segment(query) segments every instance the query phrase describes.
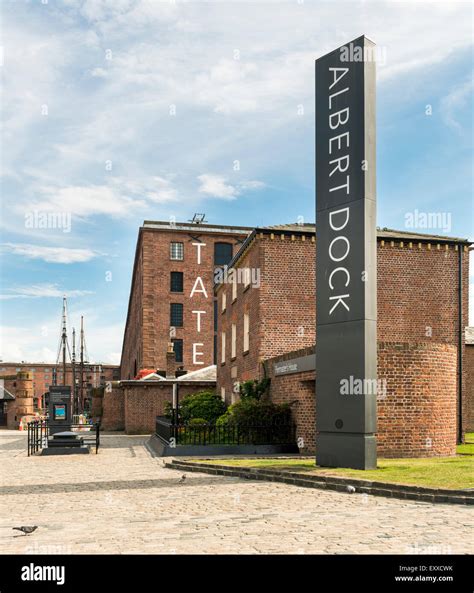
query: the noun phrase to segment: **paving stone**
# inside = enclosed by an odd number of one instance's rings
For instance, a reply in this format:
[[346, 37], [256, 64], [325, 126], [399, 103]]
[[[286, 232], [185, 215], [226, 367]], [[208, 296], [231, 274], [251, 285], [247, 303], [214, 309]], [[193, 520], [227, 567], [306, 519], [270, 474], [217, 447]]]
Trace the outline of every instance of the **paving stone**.
[[[423, 503], [410, 500], [359, 495], [264, 481], [166, 469], [158, 458], [153, 458], [144, 445], [148, 437], [106, 434], [101, 436], [101, 448], [98, 455], [26, 457], [26, 434], [0, 429], [0, 553], [58, 554], [85, 553], [152, 553], [175, 554], [206, 553], [212, 554], [247, 553], [251, 554], [370, 553], [472, 553], [472, 507]], [[25, 524], [36, 524], [40, 528], [30, 536], [16, 536], [11, 527]], [[187, 478], [183, 485], [177, 481], [186, 472]]]

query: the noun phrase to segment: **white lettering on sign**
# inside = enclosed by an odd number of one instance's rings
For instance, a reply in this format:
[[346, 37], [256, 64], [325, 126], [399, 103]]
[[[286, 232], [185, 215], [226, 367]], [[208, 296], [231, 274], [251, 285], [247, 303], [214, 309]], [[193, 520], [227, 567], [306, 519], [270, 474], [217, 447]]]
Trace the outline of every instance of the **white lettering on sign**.
[[198, 361], [197, 358], [198, 356], [202, 356], [205, 354], [202, 352], [197, 351], [197, 347], [205, 345], [202, 343], [193, 343], [193, 364], [196, 365], [202, 365], [205, 363], [202, 361]]
[[201, 331], [201, 315], [206, 313], [206, 311], [200, 310], [193, 310], [192, 312], [193, 314], [197, 314], [197, 330], [199, 334]]
[[206, 244], [202, 243], [193, 242], [192, 245], [197, 247], [197, 262], [200, 266], [201, 262], [201, 248], [206, 246]]
[[[329, 315], [331, 315], [341, 307], [350, 312], [350, 293], [348, 289], [351, 279], [349, 271], [343, 264], [350, 252], [351, 248], [350, 242], [344, 231], [350, 221], [350, 205], [333, 211], [329, 212], [329, 227], [335, 234], [331, 238], [328, 250], [330, 261], [340, 264], [329, 272], [328, 283], [331, 292], [337, 293], [329, 296]], [[350, 116], [349, 107], [338, 107], [336, 111], [332, 112], [334, 107], [333, 102], [334, 98], [349, 92], [349, 85], [341, 89], [335, 88], [333, 93], [329, 95], [329, 128], [338, 133], [329, 139], [329, 155], [336, 157], [329, 160], [329, 176], [333, 185], [329, 189], [330, 193], [343, 191], [347, 196], [350, 192], [350, 176], [349, 172], [350, 156], [347, 152], [350, 145], [350, 133], [340, 129], [349, 124]], [[344, 78], [348, 72], [349, 68], [328, 68], [332, 75], [332, 81], [329, 86], [329, 91], [337, 86]]]
[[[199, 358], [204, 356], [204, 352], [198, 349], [205, 345], [202, 343], [192, 343], [192, 365], [202, 365], [206, 364]], [[207, 300], [208, 295], [202, 279], [199, 275], [194, 282], [189, 298], [193, 298], [195, 294], [202, 294]], [[191, 244], [197, 248], [197, 264], [201, 266], [202, 260], [202, 248], [206, 247], [206, 244], [201, 242], [194, 242]], [[192, 314], [196, 315], [197, 333], [201, 333], [201, 316], [207, 313], [205, 310], [192, 310]]]
[[280, 366], [275, 369], [277, 375], [278, 374], [282, 374], [290, 372], [294, 372], [298, 370], [298, 365], [294, 363], [288, 363], [288, 364], [281, 366]]
[[[192, 298], [195, 293], [200, 293], [204, 294], [205, 297], [208, 298], [208, 295], [205, 288], [202, 280], [201, 277], [197, 277], [190, 294], [190, 298]], [[199, 284], [202, 288], [197, 288], [198, 286]]]

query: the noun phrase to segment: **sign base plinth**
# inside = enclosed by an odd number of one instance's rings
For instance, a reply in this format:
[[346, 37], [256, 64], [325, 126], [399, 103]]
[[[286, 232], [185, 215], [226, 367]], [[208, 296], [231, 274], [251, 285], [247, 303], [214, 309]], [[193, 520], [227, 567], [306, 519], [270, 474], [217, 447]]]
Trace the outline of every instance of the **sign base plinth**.
[[376, 469], [377, 465], [376, 442], [375, 435], [339, 433], [333, 433], [326, 432], [318, 434], [316, 441], [316, 465], [323, 467], [347, 467], [355, 469]]

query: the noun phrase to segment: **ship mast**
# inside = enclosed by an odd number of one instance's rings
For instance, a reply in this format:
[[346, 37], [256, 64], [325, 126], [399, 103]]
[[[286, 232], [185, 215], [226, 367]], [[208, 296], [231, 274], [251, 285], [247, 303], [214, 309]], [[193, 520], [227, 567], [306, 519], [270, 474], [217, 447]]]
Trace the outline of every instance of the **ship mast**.
[[80, 377], [79, 386], [80, 394], [79, 398], [81, 409], [82, 411], [84, 407], [84, 395], [83, 391], [84, 373], [84, 333], [83, 320], [83, 316], [81, 316], [80, 342]]
[[66, 309], [66, 297], [63, 297], [62, 325], [61, 342], [62, 356], [63, 378], [63, 385], [67, 385], [66, 370], [66, 363], [67, 341], [67, 332]]
[[73, 328], [72, 333], [72, 354], [71, 358], [72, 378], [72, 385], [73, 407], [74, 413], [79, 414], [77, 398], [76, 373], [76, 364], [75, 341], [76, 343], [75, 334], [75, 328]]

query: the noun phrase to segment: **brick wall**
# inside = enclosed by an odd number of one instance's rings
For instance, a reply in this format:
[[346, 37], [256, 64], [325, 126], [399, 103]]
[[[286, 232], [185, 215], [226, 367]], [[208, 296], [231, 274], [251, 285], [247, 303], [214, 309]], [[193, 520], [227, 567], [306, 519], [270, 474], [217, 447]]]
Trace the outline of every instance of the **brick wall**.
[[272, 401], [277, 404], [288, 403], [291, 407], [293, 420], [296, 424], [296, 435], [301, 454], [314, 454], [315, 450], [316, 429], [315, 420], [316, 413], [315, 408], [315, 371], [311, 371], [275, 376], [273, 372], [273, 363], [313, 354], [315, 350], [314, 346], [279, 356], [266, 361], [265, 366], [267, 374], [271, 379], [270, 394]]
[[[243, 256], [238, 260], [238, 269], [250, 268], [260, 270], [260, 287], [247, 287], [242, 283], [238, 284], [236, 301], [232, 300], [232, 283], [224, 284], [217, 289], [218, 307], [218, 355], [217, 359], [218, 393], [224, 387], [226, 403], [231, 403], [236, 396], [239, 382], [259, 377], [262, 373], [261, 362], [269, 358], [294, 350], [310, 346], [315, 342], [315, 298], [314, 236], [310, 232], [298, 234], [279, 233], [264, 235], [258, 234]], [[245, 313], [249, 314], [250, 328], [249, 351], [244, 353], [243, 318]], [[236, 357], [231, 359], [231, 329], [233, 323], [237, 327]], [[226, 364], [221, 364], [221, 332], [226, 334]], [[226, 294], [226, 311], [222, 313], [222, 297]]]
[[[379, 401], [380, 428], [379, 455], [391, 456], [452, 455], [455, 450], [458, 396], [459, 282], [459, 245], [385, 240], [379, 237], [377, 248], [378, 290], [378, 306], [379, 378], [386, 378], [390, 383], [387, 398]], [[314, 244], [302, 241], [300, 236], [282, 238], [279, 233], [256, 237], [236, 266], [260, 265], [262, 273], [261, 289], [250, 289], [246, 294], [240, 286], [236, 302], [229, 307], [231, 286], [220, 287], [217, 292], [219, 300], [226, 291], [228, 312], [219, 316], [219, 333], [225, 331], [227, 340], [225, 365], [218, 364], [217, 388], [224, 387], [227, 395], [237, 382], [263, 376], [261, 362], [291, 352], [291, 358], [315, 342], [315, 315]], [[273, 400], [277, 402], [294, 402], [292, 407], [298, 426], [298, 435], [307, 443], [315, 442], [315, 418], [314, 373], [275, 377], [271, 388]], [[463, 327], [468, 323], [468, 252], [463, 249]], [[241, 349], [244, 312], [249, 312], [251, 319], [250, 353], [244, 355]], [[229, 360], [231, 323], [237, 326], [237, 358]], [[464, 429], [472, 418], [466, 393], [466, 371], [463, 378], [464, 402], [463, 417]], [[464, 352], [464, 368], [469, 366]]]
[[[133, 386], [131, 382], [124, 382], [125, 400], [125, 432], [128, 434], [152, 434], [155, 430], [156, 415], [163, 415], [165, 411], [165, 402], [172, 402], [172, 382], [137, 382]], [[179, 399], [189, 394], [208, 389], [215, 390], [215, 383], [203, 382], [179, 383]]]
[[310, 233], [301, 235], [283, 234], [275, 234], [273, 239], [269, 235], [259, 240], [262, 251], [262, 282], [260, 303], [262, 320], [261, 350], [260, 355], [263, 360], [294, 350], [312, 346], [315, 342], [316, 321], [315, 314], [316, 289], [315, 266], [315, 251], [314, 236]]
[[101, 425], [103, 430], [110, 431], [117, 431], [125, 429], [125, 418], [124, 407], [125, 401], [124, 394], [124, 390], [120, 387], [118, 383], [113, 383], [110, 391], [106, 389], [104, 393], [103, 401]]
[[[377, 333], [379, 341], [442, 344], [450, 344], [458, 350], [459, 336], [458, 309], [459, 301], [459, 246], [423, 242], [410, 244], [406, 242], [379, 241], [377, 257], [378, 283], [378, 310]], [[463, 328], [468, 325], [469, 253], [463, 248], [462, 264], [463, 272], [462, 284], [463, 304]], [[466, 431], [467, 398], [463, 397], [463, 430]], [[466, 394], [466, 373], [463, 372], [463, 393]], [[458, 380], [456, 376], [456, 406], [459, 400]], [[465, 368], [465, 347], [461, 351]], [[461, 336], [464, 344], [464, 329]]]
[[125, 431], [129, 434], [149, 434], [154, 432], [155, 428], [155, 420], [157, 415], [164, 415], [164, 403], [172, 400], [172, 389], [171, 385], [162, 385], [156, 384], [147, 386], [139, 385], [134, 387], [128, 386], [124, 388], [125, 396]]
[[105, 390], [105, 388], [96, 388], [92, 390], [91, 396], [92, 394], [91, 403], [91, 417], [94, 419], [101, 419], [103, 412], [103, 401]]
[[[260, 288], [252, 285], [247, 288], [241, 283], [237, 283], [237, 297], [235, 302], [232, 297], [232, 283], [222, 284], [222, 286], [217, 293], [217, 324], [218, 329], [217, 350], [217, 370], [219, 386], [218, 394], [221, 394], [220, 386], [225, 388], [225, 400], [227, 404], [232, 404], [238, 392], [238, 387], [233, 386], [236, 381], [243, 381], [255, 378], [255, 370], [259, 368], [259, 364], [261, 348], [261, 338], [265, 328], [264, 321], [260, 314]], [[261, 251], [258, 245], [251, 247], [242, 259], [239, 268], [249, 268], [261, 270]], [[244, 353], [243, 317], [245, 313], [249, 314], [251, 332], [249, 342], [249, 351]], [[236, 327], [236, 358], [231, 358], [231, 328], [234, 323]], [[224, 365], [221, 361], [222, 341], [221, 335], [225, 332], [225, 342], [226, 360]], [[225, 311], [222, 306], [224, 295], [226, 304]]]
[[[142, 227], [139, 234], [121, 361], [121, 378], [125, 380], [134, 378], [138, 370], [143, 368], [166, 369], [166, 353], [170, 337], [170, 303], [183, 303], [183, 327], [177, 327], [174, 337], [183, 340], [183, 362], [176, 363], [189, 372], [214, 364], [214, 243], [227, 243], [232, 245], [233, 253], [237, 253], [245, 234], [228, 232], [206, 232], [205, 228], [197, 227], [189, 231], [158, 229]], [[183, 273], [184, 292], [180, 293], [170, 292], [170, 275], [171, 271]], [[170, 242], [182, 242], [184, 246], [184, 261], [170, 260]], [[201, 283], [191, 298], [191, 292], [199, 276], [208, 296], [203, 293]], [[203, 354], [194, 358], [198, 364], [193, 364], [193, 344], [204, 344], [195, 348]], [[197, 328], [197, 315], [192, 312], [202, 310], [200, 333]], [[200, 250], [201, 259], [198, 264], [198, 249], [196, 241], [205, 244]]]
[[386, 381], [386, 395], [379, 395], [377, 403], [378, 428], [377, 439], [378, 454], [384, 457], [422, 457], [455, 455], [456, 449], [456, 394], [457, 348], [451, 344], [378, 342], [378, 378]]
[[465, 414], [466, 432], [474, 432], [474, 344], [470, 344], [465, 346], [465, 360], [466, 380], [465, 397], [466, 405], [464, 410]]
[[[0, 378], [17, 373], [16, 368], [31, 373], [34, 395], [34, 403], [35, 409], [42, 409], [44, 403], [43, 398], [44, 394], [49, 390], [49, 386], [53, 384], [53, 368], [56, 366], [57, 374], [57, 385], [63, 385], [63, 373], [61, 363], [57, 366], [51, 363], [36, 363], [0, 362]], [[111, 381], [117, 379], [118, 369], [118, 365], [105, 365], [93, 364], [84, 368], [84, 381], [85, 389], [89, 383], [93, 388], [103, 384], [107, 381]], [[72, 374], [71, 365], [69, 362], [66, 367], [66, 385], [72, 385]], [[77, 364], [76, 369], [76, 378], [79, 382], [79, 367]]]
[[[377, 403], [378, 431], [377, 436], [377, 454], [382, 457], [422, 457], [455, 455], [456, 446], [456, 383], [457, 349], [449, 344], [378, 342], [378, 378], [386, 381], [386, 392], [378, 394]], [[271, 378], [271, 399], [276, 403], [290, 403], [294, 420], [297, 425], [297, 437], [301, 439], [301, 453], [314, 455], [315, 447], [317, 417], [315, 391], [315, 371], [273, 376], [273, 364], [278, 361], [287, 360], [315, 352], [313, 348], [284, 355], [267, 361], [266, 366], [268, 374]]]
[[[124, 430], [128, 434], [150, 434], [154, 432], [156, 416], [164, 414], [166, 402], [172, 402], [173, 382], [159, 381], [124, 381], [113, 385], [112, 390], [104, 393], [103, 404], [102, 426], [103, 430], [111, 431], [116, 430]], [[215, 390], [215, 381], [179, 381], [179, 397], [181, 398], [189, 394], [204, 390]]]
[[[230, 350], [230, 329], [233, 322], [237, 327], [237, 358], [231, 362], [227, 353], [225, 366], [220, 364], [220, 353], [218, 357], [217, 386], [219, 393], [224, 386], [227, 401], [237, 382], [263, 376], [260, 362], [274, 356], [314, 344], [315, 338], [315, 246], [307, 238], [304, 243], [298, 235], [292, 239], [288, 233], [283, 241], [280, 234], [275, 233], [272, 240], [267, 234], [263, 239], [258, 236], [237, 265], [241, 267], [260, 264], [262, 272], [261, 289], [250, 289], [244, 294], [240, 286], [237, 301], [229, 307], [227, 313], [218, 317], [218, 332], [226, 331], [228, 354]], [[391, 241], [379, 238], [377, 247], [378, 293], [378, 341], [385, 342], [428, 343], [433, 345], [448, 344], [458, 350], [458, 286], [459, 246], [422, 242]], [[463, 250], [463, 326], [468, 323], [468, 252]], [[244, 311], [249, 312], [251, 321], [250, 352], [244, 356], [241, 349]], [[231, 286], [223, 286], [218, 289], [218, 298], [222, 299], [222, 292], [227, 292], [227, 303], [231, 302]], [[465, 396], [463, 415], [465, 429], [468, 416], [467, 400]], [[453, 384], [458, 394], [456, 378]], [[466, 387], [464, 372], [464, 393]]]

